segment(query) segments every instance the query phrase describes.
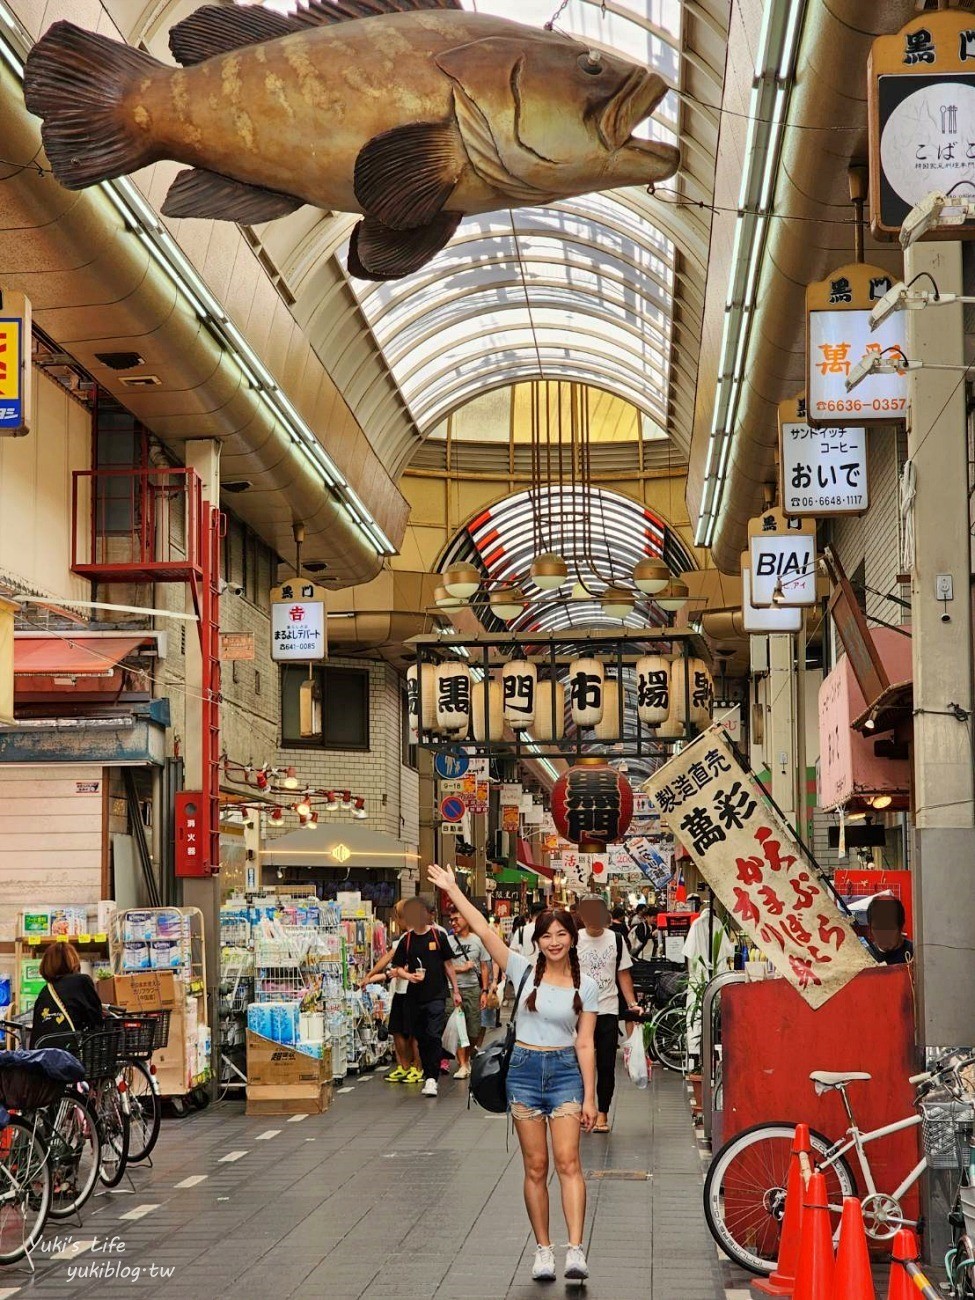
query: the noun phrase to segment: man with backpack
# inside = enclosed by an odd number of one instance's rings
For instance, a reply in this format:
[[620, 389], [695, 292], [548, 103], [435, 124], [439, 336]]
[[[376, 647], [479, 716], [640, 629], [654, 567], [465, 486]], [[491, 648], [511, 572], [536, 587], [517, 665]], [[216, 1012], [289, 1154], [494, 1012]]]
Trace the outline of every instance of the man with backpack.
[[656, 954], [656, 943], [654, 931], [654, 926], [651, 922], [647, 905], [642, 903], [637, 906], [633, 925], [629, 934], [629, 946], [631, 954], [635, 959], [647, 960]]
[[594, 1041], [596, 1061], [597, 1120], [592, 1132], [609, 1133], [609, 1112], [615, 1088], [616, 1055], [619, 1043], [620, 994], [628, 1010], [638, 1011], [630, 970], [632, 959], [621, 934], [609, 928], [610, 912], [601, 894], [588, 894], [579, 901], [579, 916], [585, 928], [579, 932], [577, 947], [581, 972], [595, 980], [599, 988], [599, 1001]]

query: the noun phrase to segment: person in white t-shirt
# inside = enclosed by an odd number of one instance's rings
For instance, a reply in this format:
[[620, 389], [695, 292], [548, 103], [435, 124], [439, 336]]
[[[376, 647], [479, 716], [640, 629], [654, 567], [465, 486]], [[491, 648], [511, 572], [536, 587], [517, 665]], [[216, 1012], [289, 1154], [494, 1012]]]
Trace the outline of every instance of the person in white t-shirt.
[[609, 1112], [615, 1089], [616, 1059], [619, 1039], [620, 1001], [621, 994], [629, 1011], [638, 1011], [631, 975], [632, 959], [622, 936], [609, 928], [610, 910], [600, 894], [589, 894], [579, 901], [579, 916], [585, 928], [579, 932], [578, 945], [580, 969], [596, 981], [599, 988], [599, 1003], [594, 1037], [597, 1079], [597, 1118], [592, 1132], [609, 1133]]

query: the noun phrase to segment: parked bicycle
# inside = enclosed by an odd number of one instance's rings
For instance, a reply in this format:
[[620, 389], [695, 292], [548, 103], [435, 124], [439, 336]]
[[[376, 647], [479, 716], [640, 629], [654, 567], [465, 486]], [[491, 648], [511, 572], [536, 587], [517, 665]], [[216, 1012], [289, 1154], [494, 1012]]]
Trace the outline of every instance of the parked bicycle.
[[[715, 1154], [705, 1182], [704, 1205], [708, 1228], [723, 1251], [741, 1267], [759, 1276], [772, 1273], [777, 1258], [795, 1123], [777, 1122], [753, 1126], [732, 1138]], [[934, 1121], [923, 1114], [922, 1103], [935, 1092], [952, 1099], [971, 1098], [971, 1091], [960, 1073], [975, 1063], [975, 1055], [952, 1054], [942, 1058], [932, 1069], [909, 1079], [916, 1088], [914, 1115], [865, 1133], [859, 1128], [847, 1092], [851, 1084], [871, 1081], [869, 1073], [815, 1071], [809, 1076], [818, 1094], [833, 1090], [840, 1096], [850, 1124], [843, 1137], [834, 1142], [815, 1130], [809, 1135], [816, 1168], [825, 1176], [834, 1232], [838, 1226], [844, 1196], [856, 1195], [856, 1185], [847, 1155], [856, 1154], [865, 1193], [861, 1203], [867, 1235], [877, 1241], [889, 1241], [901, 1227], [917, 1228], [917, 1222], [904, 1214], [904, 1198], [930, 1165], [927, 1153], [895, 1188], [889, 1192], [878, 1190], [867, 1152], [869, 1144], [893, 1134]], [[926, 1148], [930, 1149], [930, 1137], [926, 1131]]]

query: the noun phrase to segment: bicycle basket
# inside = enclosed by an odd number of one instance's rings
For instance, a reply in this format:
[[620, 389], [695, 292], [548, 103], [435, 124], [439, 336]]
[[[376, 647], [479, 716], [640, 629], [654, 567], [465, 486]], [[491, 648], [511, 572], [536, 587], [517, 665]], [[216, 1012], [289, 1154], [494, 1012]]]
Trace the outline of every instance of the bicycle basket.
[[122, 1040], [120, 1054], [129, 1059], [148, 1059], [154, 1050], [156, 1033], [156, 1023], [146, 1015], [121, 1017], [118, 1022], [122, 1033]]
[[117, 1073], [119, 1057], [122, 1053], [123, 1035], [121, 1026], [111, 1028], [86, 1034], [80, 1038], [77, 1054], [83, 1065], [86, 1079], [95, 1080], [112, 1077]]
[[157, 1051], [166, 1048], [169, 1042], [170, 1026], [172, 1012], [170, 1008], [143, 1013], [145, 1017], [153, 1022], [155, 1031], [152, 1046], [152, 1051]]
[[959, 1169], [967, 1167], [969, 1156], [969, 1139], [975, 1115], [970, 1105], [954, 1101], [922, 1102], [922, 1127], [924, 1150], [929, 1166], [935, 1169]]
[[52, 1079], [41, 1072], [20, 1066], [0, 1068], [0, 1107], [23, 1111], [39, 1109], [49, 1106], [65, 1092], [65, 1083]]

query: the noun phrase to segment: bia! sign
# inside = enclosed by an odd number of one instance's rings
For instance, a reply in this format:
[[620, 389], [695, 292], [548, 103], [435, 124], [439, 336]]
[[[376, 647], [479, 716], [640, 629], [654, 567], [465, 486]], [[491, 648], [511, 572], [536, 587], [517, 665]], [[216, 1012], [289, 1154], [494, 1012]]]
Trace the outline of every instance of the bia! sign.
[[286, 662], [303, 662], [323, 660], [327, 657], [326, 590], [316, 584], [296, 579], [271, 590], [271, 610], [272, 660]]
[[749, 523], [749, 560], [751, 575], [751, 602], [757, 606], [806, 606], [816, 604], [817, 563], [815, 525], [813, 521], [789, 519], [779, 509], [771, 509]]

